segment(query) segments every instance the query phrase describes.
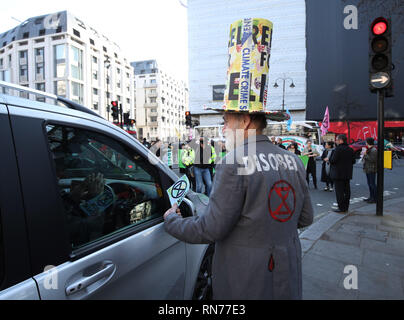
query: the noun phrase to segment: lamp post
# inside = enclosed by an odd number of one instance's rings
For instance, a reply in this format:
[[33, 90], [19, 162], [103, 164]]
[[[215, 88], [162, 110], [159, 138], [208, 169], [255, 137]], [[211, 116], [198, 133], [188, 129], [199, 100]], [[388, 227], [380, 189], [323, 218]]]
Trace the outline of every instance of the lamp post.
[[284, 81], [283, 82], [283, 98], [282, 107], [282, 111], [284, 111], [285, 103], [285, 85], [287, 80], [290, 80], [291, 82], [290, 88], [295, 88], [294, 82], [292, 78], [287, 78], [288, 77], [284, 78], [278, 78], [275, 82], [274, 88], [278, 88], [279, 86], [277, 82], [280, 80]]
[[105, 61], [104, 60], [104, 65], [106, 69], [106, 81], [107, 101], [106, 105], [107, 119], [109, 122], [109, 115], [110, 111], [109, 102], [109, 68], [111, 67], [111, 63], [108, 56], [107, 57]]

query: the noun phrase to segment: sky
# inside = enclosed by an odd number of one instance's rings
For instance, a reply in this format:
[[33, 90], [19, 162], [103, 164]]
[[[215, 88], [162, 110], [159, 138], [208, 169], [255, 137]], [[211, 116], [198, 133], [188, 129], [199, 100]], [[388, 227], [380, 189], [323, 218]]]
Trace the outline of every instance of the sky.
[[12, 1], [2, 1], [0, 16], [0, 34], [20, 24], [15, 18], [22, 22], [31, 17], [67, 10], [88, 25], [118, 44], [129, 61], [156, 59], [160, 67], [164, 69], [180, 80], [188, 81], [188, 43], [187, 20], [187, 10], [181, 3], [186, 4], [186, 0], [146, 0], [97, 0], [70, 0], [66, 1], [44, 0], [16, 0]]

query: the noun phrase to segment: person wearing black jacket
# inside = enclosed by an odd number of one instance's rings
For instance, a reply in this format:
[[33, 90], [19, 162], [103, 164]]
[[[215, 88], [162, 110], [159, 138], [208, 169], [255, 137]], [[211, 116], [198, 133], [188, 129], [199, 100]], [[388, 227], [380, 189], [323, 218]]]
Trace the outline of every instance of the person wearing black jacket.
[[353, 174], [353, 166], [356, 162], [353, 149], [348, 146], [347, 141], [347, 137], [344, 135], [339, 135], [336, 141], [338, 145], [332, 154], [329, 160], [331, 165], [330, 172], [330, 178], [334, 181], [337, 201], [339, 208], [334, 210], [335, 212], [343, 214], [348, 212], [349, 208], [351, 193], [350, 184], [350, 180], [352, 180]]

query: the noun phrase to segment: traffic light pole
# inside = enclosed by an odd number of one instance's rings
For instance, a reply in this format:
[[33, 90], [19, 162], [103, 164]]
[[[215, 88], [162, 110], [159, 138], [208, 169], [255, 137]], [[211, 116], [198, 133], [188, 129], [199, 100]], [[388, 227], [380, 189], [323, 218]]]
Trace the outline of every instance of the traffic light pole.
[[386, 90], [382, 89], [378, 91], [378, 151], [377, 174], [377, 211], [376, 209], [377, 216], [383, 216], [384, 187], [384, 105], [385, 91]]
[[120, 126], [123, 130], [123, 115], [122, 104], [119, 104], [119, 111], [120, 121], [119, 119], [120, 123]]

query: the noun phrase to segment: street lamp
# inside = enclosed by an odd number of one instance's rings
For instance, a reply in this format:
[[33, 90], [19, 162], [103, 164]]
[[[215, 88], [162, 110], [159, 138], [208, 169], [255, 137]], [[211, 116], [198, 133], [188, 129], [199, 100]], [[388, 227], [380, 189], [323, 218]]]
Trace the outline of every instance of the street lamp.
[[106, 86], [107, 96], [106, 103], [107, 119], [109, 122], [109, 115], [110, 111], [109, 102], [110, 99], [109, 94], [109, 68], [111, 67], [111, 63], [108, 56], [107, 57], [105, 61], [104, 60], [104, 65], [106, 69]]
[[285, 103], [285, 85], [287, 80], [290, 80], [291, 82], [290, 88], [292, 88], [292, 89], [296, 87], [292, 78], [278, 78], [275, 82], [274, 88], [278, 88], [279, 86], [277, 82], [280, 80], [284, 81], [283, 82], [283, 96], [282, 111], [284, 111]]

